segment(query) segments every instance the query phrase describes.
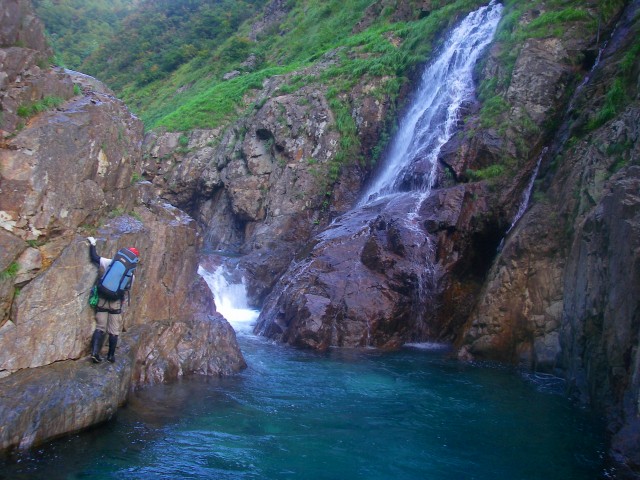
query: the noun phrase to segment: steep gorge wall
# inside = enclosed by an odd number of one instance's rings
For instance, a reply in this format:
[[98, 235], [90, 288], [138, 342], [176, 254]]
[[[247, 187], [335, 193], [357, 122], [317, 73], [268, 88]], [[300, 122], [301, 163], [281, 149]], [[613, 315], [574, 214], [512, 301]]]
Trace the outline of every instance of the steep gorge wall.
[[[143, 124], [102, 84], [84, 75], [49, 67], [42, 28], [27, 1], [1, 0], [0, 7], [3, 16], [0, 31], [0, 135], [0, 389], [12, 395], [0, 397], [0, 449], [26, 446], [109, 419], [131, 390], [142, 385], [171, 380], [185, 374], [228, 375], [245, 367], [232, 327], [215, 310], [213, 298], [203, 279], [197, 275], [201, 238], [195, 221], [182, 211], [154, 197], [148, 182], [139, 182]], [[142, 260], [132, 293], [116, 365], [92, 365], [88, 360], [89, 339], [94, 328], [93, 311], [88, 304], [89, 291], [97, 276], [96, 267], [90, 263], [86, 235], [99, 238], [99, 253], [109, 258], [118, 248], [135, 245], [140, 251]]]
[[[517, 362], [538, 370], [553, 372], [566, 378], [570, 391], [598, 410], [606, 412], [612, 437], [612, 455], [622, 466], [619, 473], [633, 476], [640, 471], [639, 402], [638, 340], [640, 333], [638, 290], [640, 279], [638, 267], [638, 217], [640, 210], [638, 179], [640, 152], [638, 148], [640, 111], [638, 75], [640, 68], [636, 45], [640, 26], [638, 19], [639, 2], [629, 2], [598, 64], [586, 83], [578, 87], [548, 152], [544, 156], [531, 207], [507, 238], [489, 273], [481, 294], [459, 339], [461, 354]], [[624, 99], [607, 121], [598, 120], [615, 85], [623, 85]]]

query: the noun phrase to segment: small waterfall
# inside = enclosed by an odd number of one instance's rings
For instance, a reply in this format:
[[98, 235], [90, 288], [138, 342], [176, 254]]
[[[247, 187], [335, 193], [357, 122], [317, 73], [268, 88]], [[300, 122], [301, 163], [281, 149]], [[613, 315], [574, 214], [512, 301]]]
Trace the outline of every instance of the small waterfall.
[[542, 160], [548, 149], [548, 147], [544, 147], [537, 160], [537, 162], [529, 181], [526, 189], [524, 190], [519, 208], [509, 228], [505, 234], [505, 238], [507, 236], [527, 210], [529, 203], [530, 198], [533, 188]]
[[225, 267], [221, 265], [212, 273], [200, 266], [197, 273], [201, 275], [208, 285], [213, 294], [216, 305], [216, 309], [232, 326], [237, 333], [247, 334], [251, 334], [260, 312], [251, 308], [248, 304], [246, 288], [244, 282], [240, 283], [230, 283], [226, 277], [226, 272]]
[[573, 110], [575, 103], [576, 98], [578, 98], [578, 95], [590, 81], [593, 73], [599, 65], [603, 53], [607, 46], [608, 41], [604, 41], [602, 47], [599, 48], [598, 53], [595, 60], [593, 65], [590, 70], [578, 86], [573, 94], [568, 106], [567, 111]]
[[364, 205], [380, 197], [404, 190], [422, 192], [422, 200], [427, 197], [434, 183], [437, 169], [437, 158], [443, 145], [452, 137], [458, 119], [461, 105], [472, 98], [474, 90], [472, 71], [479, 56], [492, 39], [501, 16], [503, 6], [493, 1], [488, 5], [470, 13], [450, 34], [442, 47], [439, 55], [425, 70], [411, 107], [401, 122], [397, 134], [391, 144], [384, 168], [362, 197], [359, 206]]

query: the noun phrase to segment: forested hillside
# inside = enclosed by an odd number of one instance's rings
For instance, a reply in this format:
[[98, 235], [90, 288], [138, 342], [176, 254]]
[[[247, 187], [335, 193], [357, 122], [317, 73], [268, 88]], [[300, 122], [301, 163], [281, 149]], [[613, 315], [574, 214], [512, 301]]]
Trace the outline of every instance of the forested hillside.
[[33, 4], [39, 17], [46, 20], [49, 41], [56, 52], [58, 61], [71, 69], [81, 69], [82, 62], [99, 47], [112, 39], [118, 30], [123, 19], [136, 8], [139, 0], [33, 0]]

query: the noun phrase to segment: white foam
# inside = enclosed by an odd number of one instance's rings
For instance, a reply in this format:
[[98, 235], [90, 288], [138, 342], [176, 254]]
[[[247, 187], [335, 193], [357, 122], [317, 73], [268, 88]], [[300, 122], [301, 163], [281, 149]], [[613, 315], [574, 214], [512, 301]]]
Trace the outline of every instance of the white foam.
[[259, 315], [259, 311], [251, 308], [248, 304], [245, 282], [239, 283], [230, 283], [225, 276], [225, 268], [221, 265], [213, 272], [209, 272], [201, 266], [199, 266], [198, 272], [207, 283], [214, 296], [217, 312], [223, 315], [238, 334], [253, 334], [253, 330]]
[[407, 343], [403, 345], [406, 347], [415, 348], [423, 350], [445, 350], [451, 348], [450, 344], [434, 342], [416, 342], [412, 343]]

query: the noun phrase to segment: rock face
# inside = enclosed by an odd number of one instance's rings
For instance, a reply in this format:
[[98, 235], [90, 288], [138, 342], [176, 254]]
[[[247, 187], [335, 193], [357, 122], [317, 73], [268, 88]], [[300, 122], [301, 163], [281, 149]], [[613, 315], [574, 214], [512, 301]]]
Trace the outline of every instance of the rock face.
[[[566, 267], [564, 306], [560, 335], [563, 361], [573, 387], [589, 397], [594, 404], [605, 407], [612, 417], [612, 429], [616, 432], [613, 443], [613, 451], [617, 459], [636, 468], [640, 466], [640, 452], [637, 447], [640, 443], [640, 356], [638, 352], [638, 341], [640, 337], [640, 301], [637, 294], [640, 290], [640, 166], [629, 166], [612, 177], [600, 201], [587, 216], [575, 236]], [[640, 151], [637, 147], [632, 155], [638, 156]]]
[[[620, 74], [619, 63], [640, 27], [637, 14], [640, 2], [630, 2], [590, 82], [577, 90], [567, 117], [544, 161], [536, 200], [507, 238], [499, 256], [489, 272], [485, 285], [459, 341], [462, 357], [495, 358], [520, 363], [539, 370], [553, 372], [566, 378], [571, 391], [598, 410], [606, 412], [612, 437], [612, 456], [621, 463], [620, 471], [634, 477], [640, 471], [638, 425], [640, 389], [637, 381], [639, 360], [637, 347], [640, 325], [638, 321], [638, 217], [640, 210], [638, 191], [638, 147], [640, 112], [637, 78], [638, 64], [636, 56], [631, 82]], [[594, 123], [602, 107], [602, 91], [617, 77], [624, 84], [626, 99], [623, 107], [607, 122]]]
[[423, 270], [423, 258], [434, 258], [429, 239], [418, 225], [405, 224], [398, 213], [414, 207], [417, 199], [410, 195], [396, 197], [390, 202], [384, 202], [352, 211], [341, 217], [319, 236], [317, 243], [305, 259], [295, 263], [283, 277], [270, 296], [261, 314], [256, 330], [262, 334], [297, 346], [325, 350], [331, 346], [396, 348], [408, 341], [427, 335], [427, 319], [415, 313], [426, 310], [430, 285], [434, 280], [435, 272]]
[[[185, 210], [201, 223], [209, 226], [204, 241], [213, 249], [243, 254], [241, 262], [252, 301], [258, 306], [306, 242], [325, 225], [333, 214], [344, 211], [354, 202], [364, 177], [363, 168], [354, 162], [336, 182], [330, 180], [340, 148], [336, 120], [325, 96], [324, 87], [314, 86], [304, 87], [294, 93], [282, 94], [279, 89], [288, 83], [288, 77], [277, 77], [267, 81], [263, 90], [255, 101], [259, 108], [230, 128], [209, 131], [197, 130], [184, 134], [168, 132], [149, 134], [145, 140], [146, 161], [143, 170], [145, 177], [152, 181], [156, 194]], [[369, 153], [374, 148], [391, 105], [368, 97], [376, 82], [357, 87], [350, 100], [362, 141], [361, 149]], [[329, 53], [323, 62], [303, 74], [317, 75], [335, 60]]]
[[26, 107], [46, 97], [55, 97], [64, 100], [73, 96], [73, 83], [58, 69], [50, 69], [48, 65], [52, 52], [47, 46], [41, 22], [35, 16], [28, 0], [1, 0], [0, 5], [0, 62], [1, 68], [0, 75], [0, 140], [25, 123], [19, 107]]
[[[110, 418], [132, 389], [151, 383], [170, 381], [184, 374], [229, 375], [246, 367], [231, 327], [215, 310], [212, 294], [197, 271], [202, 238], [194, 220], [180, 209], [155, 198], [150, 182], [140, 182], [143, 130], [141, 122], [99, 82], [79, 73], [47, 68], [40, 61], [49, 55], [39, 22], [34, 19], [29, 2], [0, 0], [0, 50], [0, 90], [2, 137], [0, 144], [0, 378], [2, 391], [12, 395], [0, 397], [1, 430], [0, 449], [27, 447], [65, 433], [75, 431]], [[125, 322], [115, 365], [93, 365], [86, 359], [95, 316], [88, 304], [89, 292], [97, 276], [97, 268], [90, 263], [86, 235], [98, 237], [98, 253], [109, 258], [121, 247], [136, 246], [141, 253], [141, 262], [131, 294], [131, 304], [125, 306]], [[55, 97], [55, 107], [44, 111], [25, 107]]]
[[131, 389], [138, 386], [174, 380], [187, 373], [210, 375], [229, 375], [245, 364], [235, 342], [235, 335], [232, 328], [219, 314], [175, 322], [154, 322], [134, 327], [124, 336], [117, 349], [117, 361], [113, 364], [107, 362], [97, 365], [87, 361], [63, 361], [44, 367], [24, 369], [0, 381], [1, 390], [13, 394], [0, 396], [0, 416], [3, 420], [3, 427], [0, 431], [0, 450], [16, 447], [27, 448], [57, 436], [82, 429], [110, 419], [125, 401]]

